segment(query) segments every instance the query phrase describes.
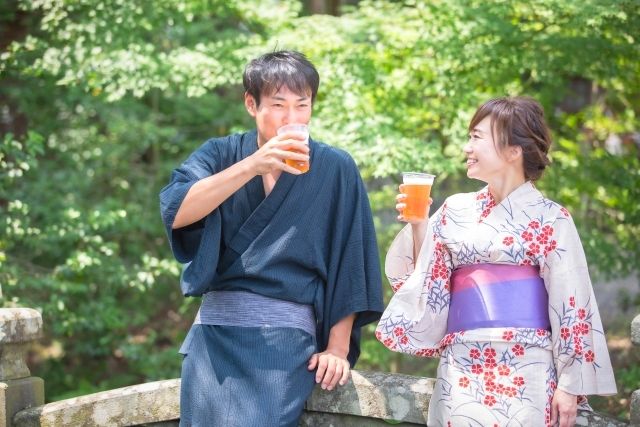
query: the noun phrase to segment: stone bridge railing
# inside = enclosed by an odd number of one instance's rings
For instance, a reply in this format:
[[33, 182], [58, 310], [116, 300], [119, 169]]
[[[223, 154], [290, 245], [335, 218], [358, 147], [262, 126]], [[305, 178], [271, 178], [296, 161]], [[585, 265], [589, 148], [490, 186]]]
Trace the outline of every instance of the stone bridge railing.
[[[29, 427], [44, 426], [153, 426], [160, 427], [177, 426], [179, 415], [179, 398], [180, 380], [176, 379], [146, 383], [55, 402], [44, 405], [43, 380], [30, 376], [24, 357], [29, 344], [41, 336], [42, 319], [37, 311], [28, 309], [0, 309], [0, 427], [9, 426]], [[425, 425], [428, 405], [435, 379], [377, 372], [352, 371], [352, 380], [345, 386], [333, 392], [326, 392], [317, 387], [308, 402], [300, 426], [372, 427], [393, 425], [406, 426]], [[577, 426], [623, 426], [628, 424], [600, 414], [583, 412], [578, 415]], [[631, 402], [631, 425], [640, 425], [640, 390], [634, 392]], [[632, 338], [635, 344], [640, 345], [640, 315], [632, 324]]]

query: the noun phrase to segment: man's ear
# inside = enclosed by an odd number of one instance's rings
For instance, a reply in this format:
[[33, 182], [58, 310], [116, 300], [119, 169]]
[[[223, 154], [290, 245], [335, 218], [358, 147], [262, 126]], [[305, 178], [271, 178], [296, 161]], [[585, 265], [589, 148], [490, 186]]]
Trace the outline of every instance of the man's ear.
[[247, 92], [245, 92], [244, 97], [245, 107], [249, 114], [253, 117], [255, 117], [257, 113], [257, 103], [253, 96]]

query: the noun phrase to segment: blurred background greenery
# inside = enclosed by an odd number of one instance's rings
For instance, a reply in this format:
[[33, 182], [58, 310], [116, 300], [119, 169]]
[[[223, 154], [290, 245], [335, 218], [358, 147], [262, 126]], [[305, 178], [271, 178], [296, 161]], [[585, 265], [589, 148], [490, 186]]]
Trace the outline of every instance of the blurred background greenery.
[[[178, 347], [193, 319], [199, 300], [182, 298], [178, 284], [179, 266], [171, 257], [159, 216], [157, 195], [174, 167], [207, 138], [250, 128], [252, 124], [242, 105], [241, 72], [247, 60], [263, 52], [281, 48], [302, 50], [319, 68], [321, 85], [312, 123], [313, 137], [348, 150], [358, 163], [371, 193], [382, 258], [399, 225], [394, 222], [393, 199], [401, 170], [424, 170], [438, 174], [434, 195], [436, 206], [450, 193], [477, 189], [483, 184], [465, 179], [461, 150], [466, 138], [466, 125], [479, 104], [491, 97], [512, 94], [532, 95], [543, 104], [554, 135], [553, 166], [538, 186], [550, 197], [565, 205], [575, 216], [599, 293], [613, 298], [615, 304], [606, 326], [620, 393], [615, 397], [594, 399], [595, 408], [626, 418], [630, 391], [640, 387], [640, 356], [630, 348], [628, 327], [632, 315], [640, 311], [637, 262], [640, 258], [640, 3], [636, 0], [589, 0], [491, 1], [189, 0], [139, 1], [117, 0], [4, 0], [0, 5], [0, 281], [3, 307], [32, 307], [42, 310], [46, 335], [31, 358], [32, 373], [44, 377], [48, 401], [131, 384], [179, 376]], [[434, 376], [435, 361], [390, 353], [374, 340], [368, 329], [359, 368]], [[622, 288], [614, 286], [621, 277], [627, 280]]]

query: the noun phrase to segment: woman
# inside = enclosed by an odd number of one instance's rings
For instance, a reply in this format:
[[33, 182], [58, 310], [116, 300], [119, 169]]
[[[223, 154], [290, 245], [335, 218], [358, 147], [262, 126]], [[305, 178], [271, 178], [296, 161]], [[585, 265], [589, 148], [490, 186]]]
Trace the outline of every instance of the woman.
[[[551, 141], [541, 105], [528, 97], [508, 97], [490, 100], [478, 109], [469, 125], [469, 140], [464, 148], [468, 177], [486, 182], [487, 186], [475, 193], [457, 194], [449, 197], [428, 221], [412, 222], [399, 233], [387, 254], [386, 271], [395, 293], [378, 326], [375, 336], [390, 349], [420, 356], [440, 357], [436, 384], [429, 408], [428, 426], [505, 426], [574, 425], [577, 408], [589, 409], [584, 394], [616, 394], [616, 389], [603, 330], [589, 277], [586, 260], [576, 228], [568, 211], [558, 204], [544, 197], [533, 185], [549, 163], [547, 156]], [[402, 216], [404, 194], [398, 194], [396, 207]]]

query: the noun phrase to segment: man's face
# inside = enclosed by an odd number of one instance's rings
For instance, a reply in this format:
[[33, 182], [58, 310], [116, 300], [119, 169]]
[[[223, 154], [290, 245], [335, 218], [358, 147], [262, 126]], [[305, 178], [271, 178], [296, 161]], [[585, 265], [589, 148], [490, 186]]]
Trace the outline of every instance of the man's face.
[[287, 124], [294, 123], [308, 124], [310, 120], [312, 112], [311, 91], [306, 94], [301, 95], [290, 91], [288, 87], [282, 86], [277, 92], [270, 94], [262, 94], [260, 104], [256, 105], [255, 99], [247, 93], [245, 93], [245, 105], [250, 115], [255, 118], [258, 135], [258, 145], [261, 146], [277, 135], [277, 129]]

